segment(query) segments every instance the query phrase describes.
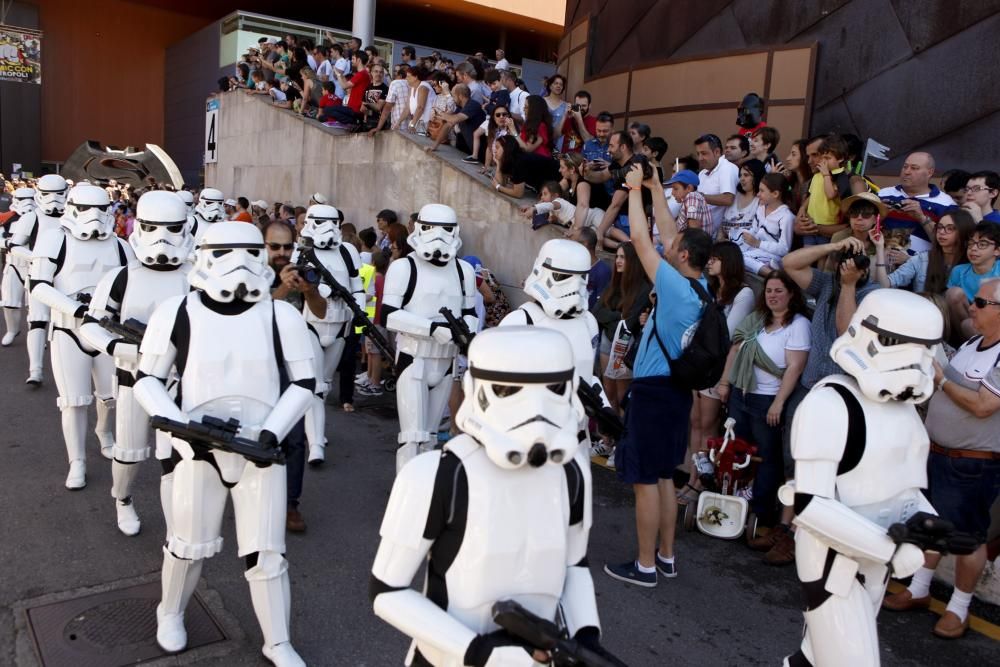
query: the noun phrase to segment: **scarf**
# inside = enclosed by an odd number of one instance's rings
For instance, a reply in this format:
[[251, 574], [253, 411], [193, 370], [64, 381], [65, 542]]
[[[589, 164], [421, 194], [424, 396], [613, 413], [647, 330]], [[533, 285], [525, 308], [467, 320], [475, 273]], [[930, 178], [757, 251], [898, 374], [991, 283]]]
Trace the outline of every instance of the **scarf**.
[[763, 350], [757, 341], [757, 337], [764, 329], [765, 314], [758, 310], [753, 310], [740, 324], [736, 329], [733, 336], [733, 343], [743, 343], [737, 352], [730, 372], [729, 383], [747, 393], [752, 393], [756, 386], [754, 371], [755, 366], [770, 374], [779, 378], [783, 377], [784, 369], [779, 368], [774, 362]]

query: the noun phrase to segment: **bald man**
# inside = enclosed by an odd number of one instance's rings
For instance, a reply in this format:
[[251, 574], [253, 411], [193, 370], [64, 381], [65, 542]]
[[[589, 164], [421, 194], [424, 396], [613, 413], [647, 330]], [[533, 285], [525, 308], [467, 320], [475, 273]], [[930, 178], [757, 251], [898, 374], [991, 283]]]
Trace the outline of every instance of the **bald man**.
[[[899, 185], [880, 190], [878, 195], [889, 208], [889, 212], [882, 224], [885, 229], [903, 228], [911, 230], [911, 250], [918, 252], [929, 250], [934, 232], [933, 228], [943, 212], [948, 208], [956, 205], [953, 199], [930, 182], [935, 170], [935, 161], [928, 152], [914, 152], [906, 157], [901, 169]], [[907, 257], [899, 257], [903, 262]]]

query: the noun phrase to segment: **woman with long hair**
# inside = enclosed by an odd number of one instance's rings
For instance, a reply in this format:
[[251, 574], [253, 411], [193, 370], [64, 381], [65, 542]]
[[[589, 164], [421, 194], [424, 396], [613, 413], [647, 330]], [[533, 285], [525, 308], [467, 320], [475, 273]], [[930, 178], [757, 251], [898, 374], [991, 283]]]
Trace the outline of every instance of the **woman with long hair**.
[[954, 266], [967, 262], [966, 247], [976, 225], [974, 218], [966, 209], [953, 207], [944, 211], [934, 227], [931, 249], [908, 258], [891, 273], [887, 273], [887, 256], [891, 251], [885, 250], [885, 234], [870, 233], [876, 249], [876, 258], [874, 276], [882, 287], [906, 288], [918, 293], [944, 294], [949, 274]]
[[[601, 369], [607, 368], [613, 343], [620, 323], [632, 335], [633, 344], [637, 344], [642, 328], [639, 323], [639, 317], [649, 306], [649, 293], [652, 287], [646, 276], [633, 244], [629, 242], [623, 242], [616, 251], [615, 263], [610, 285], [603, 291], [593, 307], [592, 311], [601, 329], [600, 351]], [[617, 377], [608, 377], [602, 373], [604, 387], [612, 407], [621, 412], [621, 404], [632, 378], [627, 368], [624, 373], [617, 373]]]
[[784, 271], [778, 270], [768, 276], [756, 307], [737, 327], [727, 359], [722, 381], [718, 386], [720, 398], [728, 403], [728, 415], [736, 421], [735, 434], [757, 446], [757, 454], [762, 460], [756, 469], [751, 507], [761, 525], [772, 526], [778, 522], [777, 492], [783, 480], [782, 428], [784, 420], [784, 404], [798, 384], [811, 346], [811, 325], [803, 292], [796, 282]]
[[584, 177], [586, 162], [581, 153], [568, 153], [561, 156], [559, 163], [560, 186], [563, 192], [563, 197], [576, 207], [572, 228], [566, 231], [566, 236], [575, 238], [579, 230], [598, 215], [590, 211], [598, 211], [602, 217], [610, 201], [610, 197], [604, 187], [593, 187]]
[[552, 159], [532, 153], [527, 153], [522, 150], [518, 138], [509, 133], [495, 141], [495, 157], [497, 165], [492, 181], [494, 189], [502, 194], [517, 198], [524, 197], [526, 184], [538, 191], [544, 182], [558, 179], [557, 164]]
[[390, 263], [411, 253], [412, 249], [408, 244], [407, 239], [409, 234], [406, 227], [398, 222], [389, 224], [387, 231], [387, 236], [389, 240]]
[[552, 117], [544, 99], [540, 96], [530, 95], [525, 99], [524, 120], [519, 133], [512, 117], [508, 118], [508, 132], [517, 138], [518, 144], [525, 153], [533, 153], [548, 158], [552, 158], [552, 146], [553, 128]]
[[[754, 308], [754, 295], [752, 289], [744, 285], [744, 271], [743, 254], [738, 245], [730, 241], [721, 241], [714, 244], [705, 270], [711, 291], [726, 316], [730, 337], [734, 334], [736, 327]], [[691, 436], [688, 455], [692, 454], [704, 448], [707, 439], [718, 435], [722, 403], [716, 386], [708, 389], [695, 392], [690, 419]], [[689, 482], [679, 493], [678, 498], [681, 503], [691, 502], [702, 489], [696, 471], [692, 468]]]
[[807, 151], [808, 139], [799, 139], [792, 144], [788, 155], [783, 162], [777, 165], [777, 171], [785, 176], [789, 181], [792, 192], [791, 208], [795, 211], [799, 210], [803, 200], [808, 193], [808, 189], [812, 176], [812, 172], [807, 160]]
[[[508, 120], [511, 116], [509, 109], [505, 106], [501, 105], [496, 105], [490, 114], [487, 123], [485, 160], [484, 165], [481, 169], [481, 173], [487, 174], [496, 161], [496, 140], [508, 134]], [[474, 149], [473, 155], [478, 154]]]
[[764, 163], [756, 159], [749, 159], [740, 166], [736, 195], [732, 204], [724, 212], [717, 236], [717, 240], [721, 241], [738, 239], [742, 232], [750, 229], [758, 207], [758, 197], [760, 183], [766, 172]]

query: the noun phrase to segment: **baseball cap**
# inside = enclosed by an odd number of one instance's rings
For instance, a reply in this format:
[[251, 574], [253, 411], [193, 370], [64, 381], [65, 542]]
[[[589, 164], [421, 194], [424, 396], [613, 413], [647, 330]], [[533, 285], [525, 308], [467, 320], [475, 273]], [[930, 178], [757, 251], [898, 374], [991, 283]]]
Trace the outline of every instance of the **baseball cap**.
[[251, 206], [263, 209], [267, 209], [269, 206], [268, 202], [261, 200], [255, 200], [251, 202]]
[[664, 185], [668, 186], [674, 183], [681, 183], [685, 185], [689, 185], [696, 188], [700, 185], [700, 180], [697, 174], [690, 170], [685, 169], [679, 171], [669, 180]]

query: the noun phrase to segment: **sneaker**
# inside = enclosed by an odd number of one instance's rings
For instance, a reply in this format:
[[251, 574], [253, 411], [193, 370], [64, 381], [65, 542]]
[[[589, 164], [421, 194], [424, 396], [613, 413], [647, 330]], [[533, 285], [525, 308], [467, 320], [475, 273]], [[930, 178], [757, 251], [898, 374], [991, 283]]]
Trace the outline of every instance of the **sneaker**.
[[372, 384], [367, 384], [359, 387], [358, 386], [357, 393], [364, 396], [381, 396], [383, 393], [381, 386], [377, 386]]
[[612, 451], [607, 458], [605, 465], [609, 468], [615, 468], [615, 453], [617, 452], [613, 448]]
[[673, 578], [677, 577], [676, 561], [669, 561], [662, 559], [657, 551], [655, 557], [656, 567], [659, 573], [665, 577], [669, 578]]
[[360, 387], [370, 384], [370, 380], [367, 372], [363, 372], [355, 376], [354, 383], [355, 385]]
[[599, 456], [608, 457], [613, 453], [614, 447], [603, 441], [600, 441], [596, 444], [592, 445], [591, 450], [591, 456]]
[[479, 161], [478, 160], [475, 156], [471, 155], [465, 156], [467, 157], [462, 158], [462, 162], [467, 163], [476, 163]]
[[639, 570], [635, 561], [631, 561], [617, 565], [606, 564], [603, 571], [612, 578], [623, 582], [644, 587], [651, 588], [657, 586], [657, 572], [644, 573]]

